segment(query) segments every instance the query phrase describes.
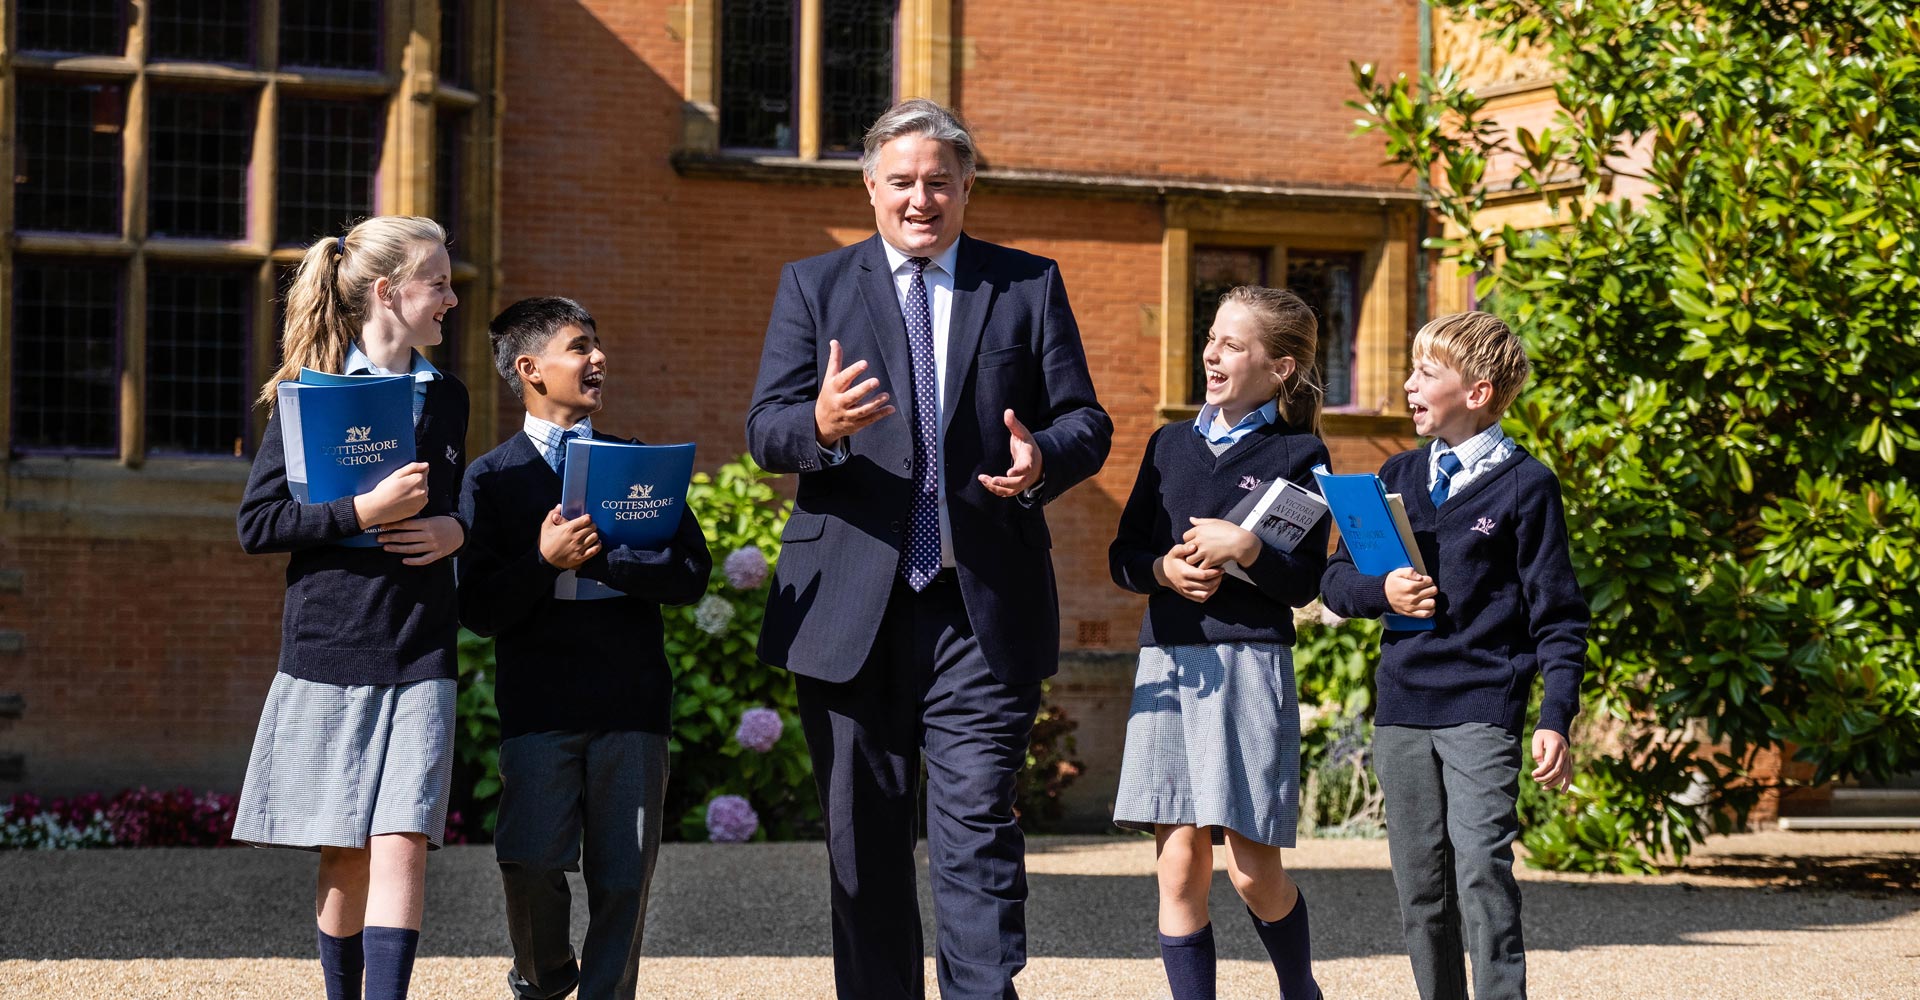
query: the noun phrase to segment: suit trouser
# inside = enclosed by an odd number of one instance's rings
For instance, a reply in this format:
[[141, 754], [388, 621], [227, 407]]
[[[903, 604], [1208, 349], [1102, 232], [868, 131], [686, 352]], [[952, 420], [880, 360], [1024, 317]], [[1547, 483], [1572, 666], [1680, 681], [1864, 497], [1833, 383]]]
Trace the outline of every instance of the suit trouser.
[[1040, 697], [1040, 683], [1009, 685], [993, 676], [971, 627], [958, 586], [949, 571], [918, 594], [897, 581], [872, 651], [855, 678], [842, 684], [798, 677], [799, 708], [820, 792], [831, 862], [835, 981], [841, 1000], [892, 1000], [924, 996], [923, 947], [914, 865], [916, 795], [920, 758], [926, 765], [927, 838], [937, 935], [936, 972], [945, 999], [1018, 997], [1011, 980], [1026, 962], [1024, 840], [1014, 818], [1015, 779], [1024, 761]]
[[[658, 734], [626, 731], [534, 732], [503, 741], [499, 757], [503, 787], [495, 838], [496, 853], [503, 879], [514, 962], [507, 979], [513, 995], [530, 1000], [558, 998], [579, 986], [579, 1000], [630, 1000], [635, 996], [647, 898], [660, 843], [668, 758], [667, 737]], [[578, 962], [570, 941], [570, 895], [565, 872], [583, 870], [590, 918]]]
[[1467, 1000], [1464, 952], [1472, 957], [1474, 996], [1479, 1000], [1517, 1000], [1526, 996], [1520, 891], [1512, 872], [1512, 844], [1520, 831], [1515, 807], [1521, 754], [1518, 737], [1497, 726], [1473, 723], [1433, 729], [1393, 726], [1376, 727], [1373, 746], [1374, 767], [1383, 791], [1391, 865], [1416, 984], [1423, 1000]]

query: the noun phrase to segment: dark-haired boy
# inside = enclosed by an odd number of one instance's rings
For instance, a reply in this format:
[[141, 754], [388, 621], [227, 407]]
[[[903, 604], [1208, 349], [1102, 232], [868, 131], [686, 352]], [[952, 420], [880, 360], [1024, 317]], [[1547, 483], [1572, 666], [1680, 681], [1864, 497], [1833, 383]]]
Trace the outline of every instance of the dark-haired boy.
[[1391, 864], [1418, 992], [1424, 1000], [1467, 1000], [1464, 951], [1471, 955], [1475, 998], [1525, 998], [1526, 965], [1520, 918], [1520, 891], [1512, 873], [1522, 732], [1534, 676], [1543, 677], [1544, 694], [1532, 741], [1533, 779], [1549, 787], [1565, 787], [1571, 775], [1567, 735], [1583, 674], [1589, 613], [1572, 568], [1559, 484], [1550, 470], [1503, 434], [1499, 422], [1531, 372], [1523, 347], [1505, 323], [1485, 312], [1439, 316], [1416, 333], [1406, 391], [1416, 431], [1433, 443], [1389, 458], [1378, 473], [1388, 491], [1400, 493], [1430, 577], [1403, 568], [1383, 577], [1359, 573], [1343, 541], [1322, 577], [1324, 603], [1347, 617], [1378, 617], [1388, 611], [1434, 621], [1432, 630], [1383, 632], [1378, 669], [1373, 764], [1383, 790]]
[[[514, 995], [527, 1000], [559, 998], [578, 986], [580, 1000], [634, 998], [648, 891], [661, 835], [671, 703], [671, 675], [664, 651], [659, 605], [689, 604], [703, 595], [712, 561], [697, 519], [683, 515], [674, 539], [660, 551], [604, 550], [589, 516], [564, 520], [559, 506], [566, 442], [577, 436], [617, 440], [594, 432], [589, 419], [602, 405], [605, 358], [591, 314], [568, 298], [523, 299], [504, 309], [488, 327], [497, 369], [526, 407], [525, 429], [467, 467], [460, 509], [470, 531], [459, 567], [460, 619], [474, 633], [496, 638], [502, 791], [494, 844], [504, 883], [514, 963], [507, 980]], [[578, 960], [570, 943], [567, 871], [583, 870], [591, 916]], [[603, 600], [560, 600], [555, 589], [567, 571], [623, 593]]]

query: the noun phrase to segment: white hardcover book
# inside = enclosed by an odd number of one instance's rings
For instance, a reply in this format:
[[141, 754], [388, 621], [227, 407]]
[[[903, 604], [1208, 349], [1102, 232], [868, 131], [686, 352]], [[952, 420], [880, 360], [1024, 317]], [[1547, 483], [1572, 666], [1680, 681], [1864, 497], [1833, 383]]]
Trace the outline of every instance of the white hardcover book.
[[[1251, 532], [1278, 551], [1291, 552], [1328, 510], [1326, 502], [1317, 494], [1280, 476], [1262, 489], [1251, 490], [1226, 518]], [[1252, 580], [1236, 562], [1229, 561], [1222, 566], [1227, 573], [1247, 582]]]

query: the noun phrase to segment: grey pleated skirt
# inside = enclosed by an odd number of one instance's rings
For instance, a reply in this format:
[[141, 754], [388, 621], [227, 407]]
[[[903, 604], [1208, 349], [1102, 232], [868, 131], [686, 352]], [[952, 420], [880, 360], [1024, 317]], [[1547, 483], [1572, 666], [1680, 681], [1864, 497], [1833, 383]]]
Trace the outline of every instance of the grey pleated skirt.
[[442, 846], [450, 791], [457, 684], [453, 679], [434, 679], [399, 685], [338, 685], [309, 681], [277, 673], [263, 709], [238, 805], [233, 840], [256, 845], [316, 850], [324, 846], [364, 848], [373, 834], [424, 833], [432, 849]]
[[1261, 642], [1141, 648], [1114, 815], [1117, 826], [1150, 831], [1157, 824], [1226, 828], [1263, 844], [1289, 848], [1295, 844], [1299, 799], [1299, 709], [1290, 647]]

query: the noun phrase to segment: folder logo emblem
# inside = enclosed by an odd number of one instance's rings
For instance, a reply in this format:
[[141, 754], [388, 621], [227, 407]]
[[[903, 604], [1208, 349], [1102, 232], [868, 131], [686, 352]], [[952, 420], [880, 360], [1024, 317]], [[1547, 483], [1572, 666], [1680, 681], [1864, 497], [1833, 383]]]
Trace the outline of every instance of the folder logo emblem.
[[365, 443], [370, 441], [371, 426], [363, 426], [346, 428], [346, 444]]
[[1356, 531], [1362, 528], [1361, 518], [1356, 515], [1348, 515], [1347, 520], [1349, 529]]
[[653, 484], [634, 484], [631, 488], [628, 500], [650, 499], [653, 488]]
[[1492, 535], [1493, 531], [1496, 526], [1496, 522], [1489, 518], [1481, 517], [1477, 522], [1470, 530], [1481, 533], [1489, 537]]
[[1251, 491], [1263, 485], [1261, 480], [1251, 475], [1242, 477], [1239, 483], [1239, 488], [1247, 491]]

